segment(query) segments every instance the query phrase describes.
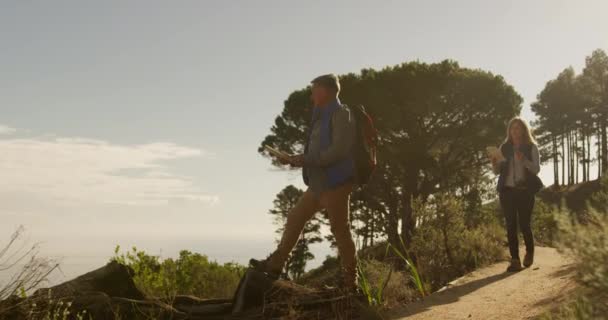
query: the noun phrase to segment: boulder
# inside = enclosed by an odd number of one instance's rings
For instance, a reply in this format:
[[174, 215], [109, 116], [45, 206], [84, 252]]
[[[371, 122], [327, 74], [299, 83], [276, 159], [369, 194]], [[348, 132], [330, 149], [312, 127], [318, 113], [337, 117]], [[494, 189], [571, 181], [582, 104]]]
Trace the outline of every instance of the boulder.
[[88, 293], [103, 293], [110, 297], [119, 297], [140, 300], [146, 299], [144, 295], [135, 285], [132, 276], [134, 274], [133, 269], [113, 261], [100, 268], [80, 276], [74, 279], [50, 288], [40, 289], [34, 293], [33, 297], [50, 297], [54, 299], [79, 296]]

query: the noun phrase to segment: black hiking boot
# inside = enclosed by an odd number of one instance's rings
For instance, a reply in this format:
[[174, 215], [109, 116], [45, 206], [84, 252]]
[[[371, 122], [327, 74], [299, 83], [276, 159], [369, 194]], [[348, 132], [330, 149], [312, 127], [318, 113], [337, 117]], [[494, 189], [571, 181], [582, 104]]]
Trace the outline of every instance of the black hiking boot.
[[281, 270], [274, 270], [270, 268], [269, 263], [268, 263], [271, 256], [270, 256], [263, 260], [251, 259], [250, 259], [249, 263], [249, 267], [254, 270], [260, 272], [264, 273], [269, 276], [272, 280], [276, 280], [280, 278], [281, 274]]
[[524, 258], [523, 264], [526, 268], [530, 267], [533, 263], [534, 259], [534, 253], [532, 252], [527, 252]]
[[522, 268], [521, 263], [519, 259], [511, 259], [511, 262], [507, 269], [507, 272], [517, 272], [522, 270]]

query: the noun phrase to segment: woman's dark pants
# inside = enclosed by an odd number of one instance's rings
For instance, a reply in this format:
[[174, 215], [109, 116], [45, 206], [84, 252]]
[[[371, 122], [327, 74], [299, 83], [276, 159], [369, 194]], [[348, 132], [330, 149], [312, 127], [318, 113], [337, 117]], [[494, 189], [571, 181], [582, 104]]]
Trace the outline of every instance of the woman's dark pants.
[[511, 257], [514, 259], [519, 259], [518, 232], [517, 234], [518, 224], [523, 236], [527, 252], [531, 254], [534, 252], [534, 242], [531, 227], [531, 216], [535, 201], [535, 196], [525, 189], [518, 189], [505, 187], [499, 196], [500, 202], [505, 218], [508, 241]]

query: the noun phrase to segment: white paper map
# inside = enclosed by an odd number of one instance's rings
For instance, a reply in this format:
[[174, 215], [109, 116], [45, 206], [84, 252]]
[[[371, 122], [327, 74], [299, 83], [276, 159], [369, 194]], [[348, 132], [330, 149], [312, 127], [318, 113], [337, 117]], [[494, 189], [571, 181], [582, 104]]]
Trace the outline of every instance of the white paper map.
[[499, 162], [501, 161], [504, 161], [505, 159], [501, 151], [501, 150], [494, 146], [490, 146], [486, 148], [489, 157], [493, 159], [497, 159], [495, 160]]
[[267, 145], [264, 145], [264, 148], [272, 155], [278, 158], [289, 160], [290, 156], [290, 155], [284, 152], [278, 150]]

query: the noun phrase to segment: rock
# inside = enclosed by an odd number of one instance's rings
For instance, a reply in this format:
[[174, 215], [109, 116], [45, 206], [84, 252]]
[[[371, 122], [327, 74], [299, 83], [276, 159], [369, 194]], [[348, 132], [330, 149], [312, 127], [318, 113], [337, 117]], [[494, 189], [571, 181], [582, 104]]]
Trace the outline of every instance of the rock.
[[73, 297], [92, 292], [96, 293], [101, 292], [110, 297], [119, 297], [140, 300], [146, 299], [143, 294], [135, 285], [132, 278], [133, 270], [128, 267], [113, 261], [105, 265], [105, 266], [85, 274], [74, 279], [50, 288], [41, 289], [36, 291], [33, 296], [36, 297], [41, 296], [55, 299], [60, 298]]
[[13, 298], [0, 302], [0, 306], [11, 306], [11, 312], [0, 314], [0, 320], [25, 319], [28, 313], [33, 312], [40, 315], [44, 315], [53, 310], [63, 310], [69, 307], [70, 315], [67, 319], [75, 319], [84, 314], [84, 318], [101, 319], [187, 319], [187, 313], [154, 299], [148, 299], [135, 285], [132, 278], [133, 270], [116, 262], [111, 262], [103, 267], [56, 286], [37, 290], [31, 297], [17, 301]]

